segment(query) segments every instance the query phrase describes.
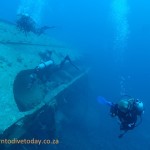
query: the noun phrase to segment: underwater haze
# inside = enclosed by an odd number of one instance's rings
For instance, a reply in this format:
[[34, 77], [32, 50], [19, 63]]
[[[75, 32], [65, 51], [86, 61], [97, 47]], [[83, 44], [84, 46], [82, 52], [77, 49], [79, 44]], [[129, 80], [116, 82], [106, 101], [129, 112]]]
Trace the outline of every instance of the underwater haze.
[[[27, 13], [32, 17], [39, 26], [47, 25], [50, 26], [55, 26], [55, 29], [51, 29], [46, 32], [46, 34], [66, 43], [69, 48], [76, 49], [85, 56], [84, 63], [90, 65], [91, 69], [88, 75], [89, 93], [87, 98], [82, 97], [82, 101], [86, 101], [88, 108], [82, 120], [80, 113], [82, 106], [71, 114], [75, 119], [70, 123], [63, 124], [63, 130], [61, 138], [61, 143], [54, 147], [45, 147], [40, 149], [47, 150], [47, 149], [58, 150], [75, 150], [79, 149], [96, 150], [150, 150], [150, 128], [149, 130], [150, 122], [150, 70], [150, 1], [148, 0], [143, 1], [137, 0], [6, 0], [4, 1], [0, 0], [0, 19], [8, 21], [15, 24], [18, 14]], [[116, 120], [110, 117], [108, 108], [99, 104], [96, 100], [98, 96], [102, 96], [111, 101], [116, 102], [123, 95], [129, 95], [133, 97], [141, 99], [144, 103], [145, 112], [143, 116], [143, 121], [141, 125], [129, 132], [121, 139], [118, 138], [119, 130], [119, 126]], [[71, 106], [76, 104], [69, 105]]]

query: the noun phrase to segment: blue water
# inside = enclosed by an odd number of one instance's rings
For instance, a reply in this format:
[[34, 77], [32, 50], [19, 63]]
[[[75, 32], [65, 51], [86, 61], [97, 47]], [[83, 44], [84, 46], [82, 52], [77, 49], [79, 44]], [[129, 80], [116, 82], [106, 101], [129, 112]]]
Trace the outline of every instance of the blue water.
[[[64, 149], [68, 149], [72, 150], [76, 149], [107, 150], [107, 149], [114, 150], [149, 150], [150, 148], [149, 140], [150, 124], [149, 116], [150, 102], [149, 103], [150, 95], [149, 89], [150, 87], [150, 40], [150, 8], [149, 10], [150, 0], [141, 1], [133, 0], [132, 1], [126, 0], [107, 0], [103, 1], [95, 0], [42, 0], [31, 0], [28, 4], [29, 8], [25, 10], [34, 17], [39, 25], [55, 25], [57, 29], [48, 32], [49, 35], [67, 43], [70, 47], [78, 49], [81, 52], [87, 57], [86, 62], [92, 66], [92, 69], [89, 74], [89, 81], [91, 88], [91, 96], [89, 99], [85, 99], [88, 104], [88, 110], [85, 116], [86, 122], [79, 123], [80, 119], [76, 118], [76, 125], [64, 128], [66, 135], [63, 140], [65, 146], [53, 147], [59, 150]], [[109, 117], [109, 113], [107, 107], [101, 106], [96, 102], [96, 96], [101, 95], [115, 102], [122, 94], [128, 94], [134, 97], [139, 98], [144, 101], [145, 107], [145, 112], [142, 125], [131, 132], [122, 139], [121, 140], [117, 138], [119, 131], [117, 121]], [[27, 2], [19, 0], [6, 0], [4, 1], [0, 1], [0, 18], [14, 22], [15, 22], [18, 11], [21, 12]], [[67, 141], [70, 137], [74, 139], [74, 143], [70, 143]], [[31, 11], [33, 6], [31, 2], [36, 3], [34, 11]], [[37, 19], [37, 13], [39, 17]]]

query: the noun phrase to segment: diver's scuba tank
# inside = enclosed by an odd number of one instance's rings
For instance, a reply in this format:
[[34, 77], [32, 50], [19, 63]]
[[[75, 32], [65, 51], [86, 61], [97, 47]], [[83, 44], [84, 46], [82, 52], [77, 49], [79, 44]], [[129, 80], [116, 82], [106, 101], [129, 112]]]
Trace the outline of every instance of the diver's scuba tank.
[[54, 64], [54, 61], [50, 60], [49, 61], [43, 62], [39, 64], [36, 68], [37, 71], [44, 69], [48, 67], [49, 67], [49, 66]]

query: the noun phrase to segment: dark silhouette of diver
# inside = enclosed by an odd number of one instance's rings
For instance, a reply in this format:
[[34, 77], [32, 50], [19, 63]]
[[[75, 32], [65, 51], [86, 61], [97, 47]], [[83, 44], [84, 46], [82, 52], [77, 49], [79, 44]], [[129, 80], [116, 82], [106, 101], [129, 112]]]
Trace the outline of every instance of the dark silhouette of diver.
[[36, 33], [36, 24], [34, 20], [27, 14], [20, 14], [19, 16], [18, 14], [18, 19], [16, 23], [19, 30], [23, 32], [27, 35], [27, 33], [31, 32]]
[[[107, 101], [103, 98], [99, 98], [99, 100], [97, 100], [101, 103], [104, 103], [109, 106], [110, 106], [110, 113], [112, 117], [118, 117], [118, 119], [120, 126], [120, 130], [124, 132], [117, 136], [120, 138], [124, 136], [124, 135], [127, 131], [132, 130], [139, 125], [142, 121], [142, 115], [144, 111], [143, 102], [138, 99], [133, 98], [129, 96], [124, 96], [118, 101], [119, 102], [115, 104], [111, 102]], [[138, 118], [140, 119], [138, 123], [137, 124]]]
[[18, 19], [16, 23], [17, 28], [21, 31], [25, 33], [27, 36], [27, 33], [31, 32], [37, 35], [41, 35], [42, 34], [47, 30], [53, 28], [55, 28], [55, 26], [50, 26], [52, 27], [45, 26], [38, 28], [37, 29], [36, 24], [34, 20], [27, 14], [20, 14], [19, 16], [18, 14]]

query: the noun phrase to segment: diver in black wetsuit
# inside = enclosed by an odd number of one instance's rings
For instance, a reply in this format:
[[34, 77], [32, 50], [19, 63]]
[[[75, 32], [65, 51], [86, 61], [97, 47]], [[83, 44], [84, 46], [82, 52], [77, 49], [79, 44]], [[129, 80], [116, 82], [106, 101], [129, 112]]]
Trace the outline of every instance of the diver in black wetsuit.
[[53, 60], [51, 58], [52, 52], [48, 50], [46, 50], [45, 53], [39, 53], [39, 54], [43, 61], [44, 60], [45, 60], [35, 67], [35, 69], [33, 69], [33, 73], [30, 74], [28, 88], [31, 88], [36, 81], [38, 79], [44, 83], [48, 81], [49, 81], [50, 77], [51, 74], [55, 73], [63, 68], [66, 62], [68, 61], [76, 70], [80, 71], [80, 69], [74, 64], [73, 63], [68, 55], [59, 63], [61, 64], [55, 65]]
[[18, 19], [16, 23], [19, 30], [25, 33], [26, 34], [30, 32], [36, 33], [36, 24], [34, 20], [27, 14], [20, 14], [18, 17]]
[[[110, 109], [111, 116], [113, 117], [117, 116], [119, 120], [120, 126], [120, 130], [121, 130], [125, 131], [123, 133], [119, 135], [120, 139], [128, 130], [131, 130], [135, 128], [137, 125], [138, 127], [137, 120], [138, 116], [139, 116], [141, 120], [141, 115], [142, 115], [144, 110], [143, 106], [143, 102], [137, 99], [131, 98], [124, 98], [126, 99], [122, 99], [116, 104], [112, 104], [111, 108]], [[141, 123], [141, 122], [142, 121], [138, 122]]]
[[21, 31], [25, 33], [27, 36], [27, 33], [31, 32], [37, 35], [45, 34], [44, 33], [45, 31], [49, 29], [55, 28], [55, 26], [52, 26], [48, 27], [50, 26], [45, 26], [38, 28], [36, 27], [37, 25], [35, 21], [27, 14], [20, 14], [19, 16], [18, 14], [18, 19], [16, 23], [17, 28]]

